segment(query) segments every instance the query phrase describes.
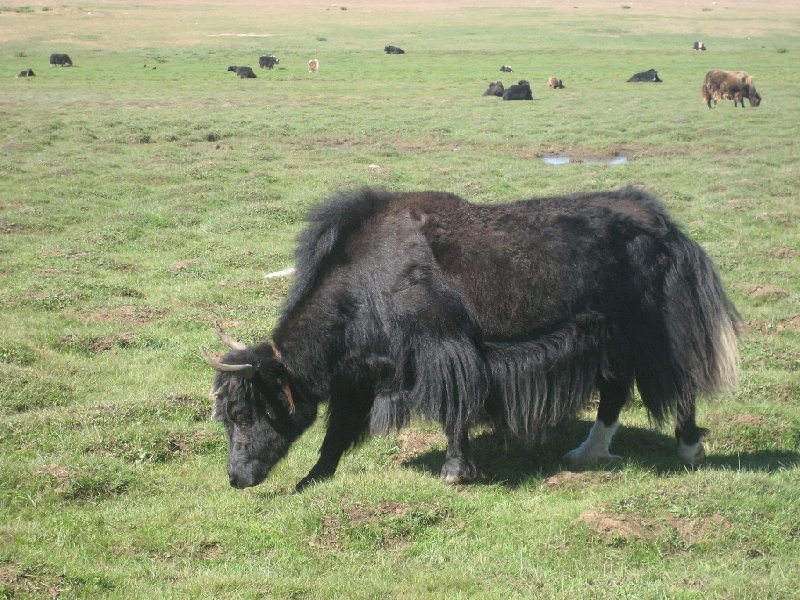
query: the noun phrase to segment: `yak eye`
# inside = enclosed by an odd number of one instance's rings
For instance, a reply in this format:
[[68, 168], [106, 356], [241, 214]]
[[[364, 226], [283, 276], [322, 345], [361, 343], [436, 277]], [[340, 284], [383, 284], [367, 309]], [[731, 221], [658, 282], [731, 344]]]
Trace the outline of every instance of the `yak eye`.
[[229, 403], [227, 408], [227, 412], [230, 419], [235, 422], [240, 422], [248, 419], [250, 410], [241, 402], [237, 402], [233, 403]]

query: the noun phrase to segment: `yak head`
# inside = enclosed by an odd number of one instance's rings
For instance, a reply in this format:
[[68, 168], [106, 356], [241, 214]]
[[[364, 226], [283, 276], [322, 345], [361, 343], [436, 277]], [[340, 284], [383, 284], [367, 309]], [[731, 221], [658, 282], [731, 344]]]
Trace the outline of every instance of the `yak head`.
[[760, 105], [762, 98], [760, 94], [756, 90], [754, 86], [751, 86], [750, 93], [748, 97], [751, 106], [756, 107]]
[[243, 488], [257, 485], [264, 480], [273, 466], [287, 453], [290, 446], [316, 418], [316, 403], [307, 400], [299, 386], [292, 383], [290, 375], [273, 344], [268, 342], [247, 346], [236, 341], [218, 328], [216, 333], [231, 350], [218, 360], [201, 348], [199, 353], [217, 371], [211, 393], [215, 403], [213, 418], [225, 424], [228, 441], [227, 473], [232, 487]]

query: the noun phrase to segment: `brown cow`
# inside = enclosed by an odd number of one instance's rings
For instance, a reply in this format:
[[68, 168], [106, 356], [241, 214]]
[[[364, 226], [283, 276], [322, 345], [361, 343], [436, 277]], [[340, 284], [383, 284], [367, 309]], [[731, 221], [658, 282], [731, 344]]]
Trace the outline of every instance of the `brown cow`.
[[744, 98], [748, 99], [751, 107], [759, 107], [762, 98], [755, 88], [752, 76], [743, 71], [710, 70], [706, 75], [701, 91], [701, 96], [706, 102], [709, 108], [712, 108], [712, 99], [715, 107], [719, 99], [734, 100], [734, 106], [740, 103], [744, 108]]
[[559, 89], [563, 89], [564, 87], [562, 80], [557, 78], [553, 76], [549, 76], [547, 84], [548, 88]]
[[319, 69], [319, 60], [315, 58], [308, 61], [308, 71], [311, 72], [317, 72]]

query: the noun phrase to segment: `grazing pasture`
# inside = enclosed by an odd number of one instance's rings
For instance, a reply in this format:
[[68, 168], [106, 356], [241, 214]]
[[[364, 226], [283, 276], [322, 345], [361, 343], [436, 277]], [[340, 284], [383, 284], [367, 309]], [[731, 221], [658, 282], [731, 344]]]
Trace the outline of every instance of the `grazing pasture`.
[[[170, 1], [34, 4], [4, 0], [0, 19], [0, 597], [530, 598], [791, 598], [800, 586], [800, 187], [800, 88], [796, 76], [800, 7], [790, 0], [725, 2], [476, 1], [301, 3]], [[487, 429], [473, 432], [479, 480], [470, 486], [448, 486], [438, 478], [446, 443], [435, 424], [419, 421], [400, 433], [371, 438], [344, 458], [335, 478], [293, 494], [294, 484], [316, 460], [325, 423], [318, 420], [260, 486], [235, 491], [225, 475], [226, 440], [207, 396], [213, 375], [196, 348], [222, 349], [213, 332], [215, 322], [244, 343], [270, 336], [292, 277], [264, 277], [291, 266], [294, 243], [309, 208], [333, 192], [370, 184], [394, 190], [447, 190], [475, 202], [500, 203], [527, 197], [609, 189], [629, 184], [645, 187], [710, 255], [742, 317], [742, 382], [738, 391], [698, 405], [698, 425], [708, 427], [706, 465], [687, 471], [675, 455], [671, 427], [653, 430], [637, 397], [624, 411], [611, 451], [626, 458], [617, 463], [571, 468], [560, 457], [584, 439], [595, 417], [591, 409], [532, 447], [507, 446]], [[709, 69], [747, 71], [763, 97], [758, 109], [723, 103], [709, 111], [699, 93]], [[534, 102], [506, 102], [479, 94], [505, 63], [534, 86]], [[225, 70], [230, 65], [258, 65], [258, 57], [274, 54], [281, 62], [246, 83]], [[664, 81], [656, 85], [626, 85], [631, 74], [653, 68]], [[73, 68], [49, 68], [52, 53], [69, 54]], [[561, 91], [544, 86], [553, 73], [569, 84]], [[388, 40], [407, 52], [391, 58], [382, 51]], [[320, 72], [308, 73], [310, 57], [319, 58]], [[692, 51], [694, 40], [704, 40], [707, 52]]]

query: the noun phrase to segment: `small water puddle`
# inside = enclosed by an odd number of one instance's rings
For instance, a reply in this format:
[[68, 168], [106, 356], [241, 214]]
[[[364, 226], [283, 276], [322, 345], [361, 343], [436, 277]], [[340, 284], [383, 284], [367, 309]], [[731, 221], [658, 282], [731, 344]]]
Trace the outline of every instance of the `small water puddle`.
[[543, 162], [549, 165], [554, 165], [558, 166], [568, 164], [574, 162], [583, 163], [607, 164], [612, 165], [625, 164], [629, 162], [628, 156], [620, 155], [609, 159], [604, 158], [575, 159], [568, 156], [553, 156], [541, 158]]

